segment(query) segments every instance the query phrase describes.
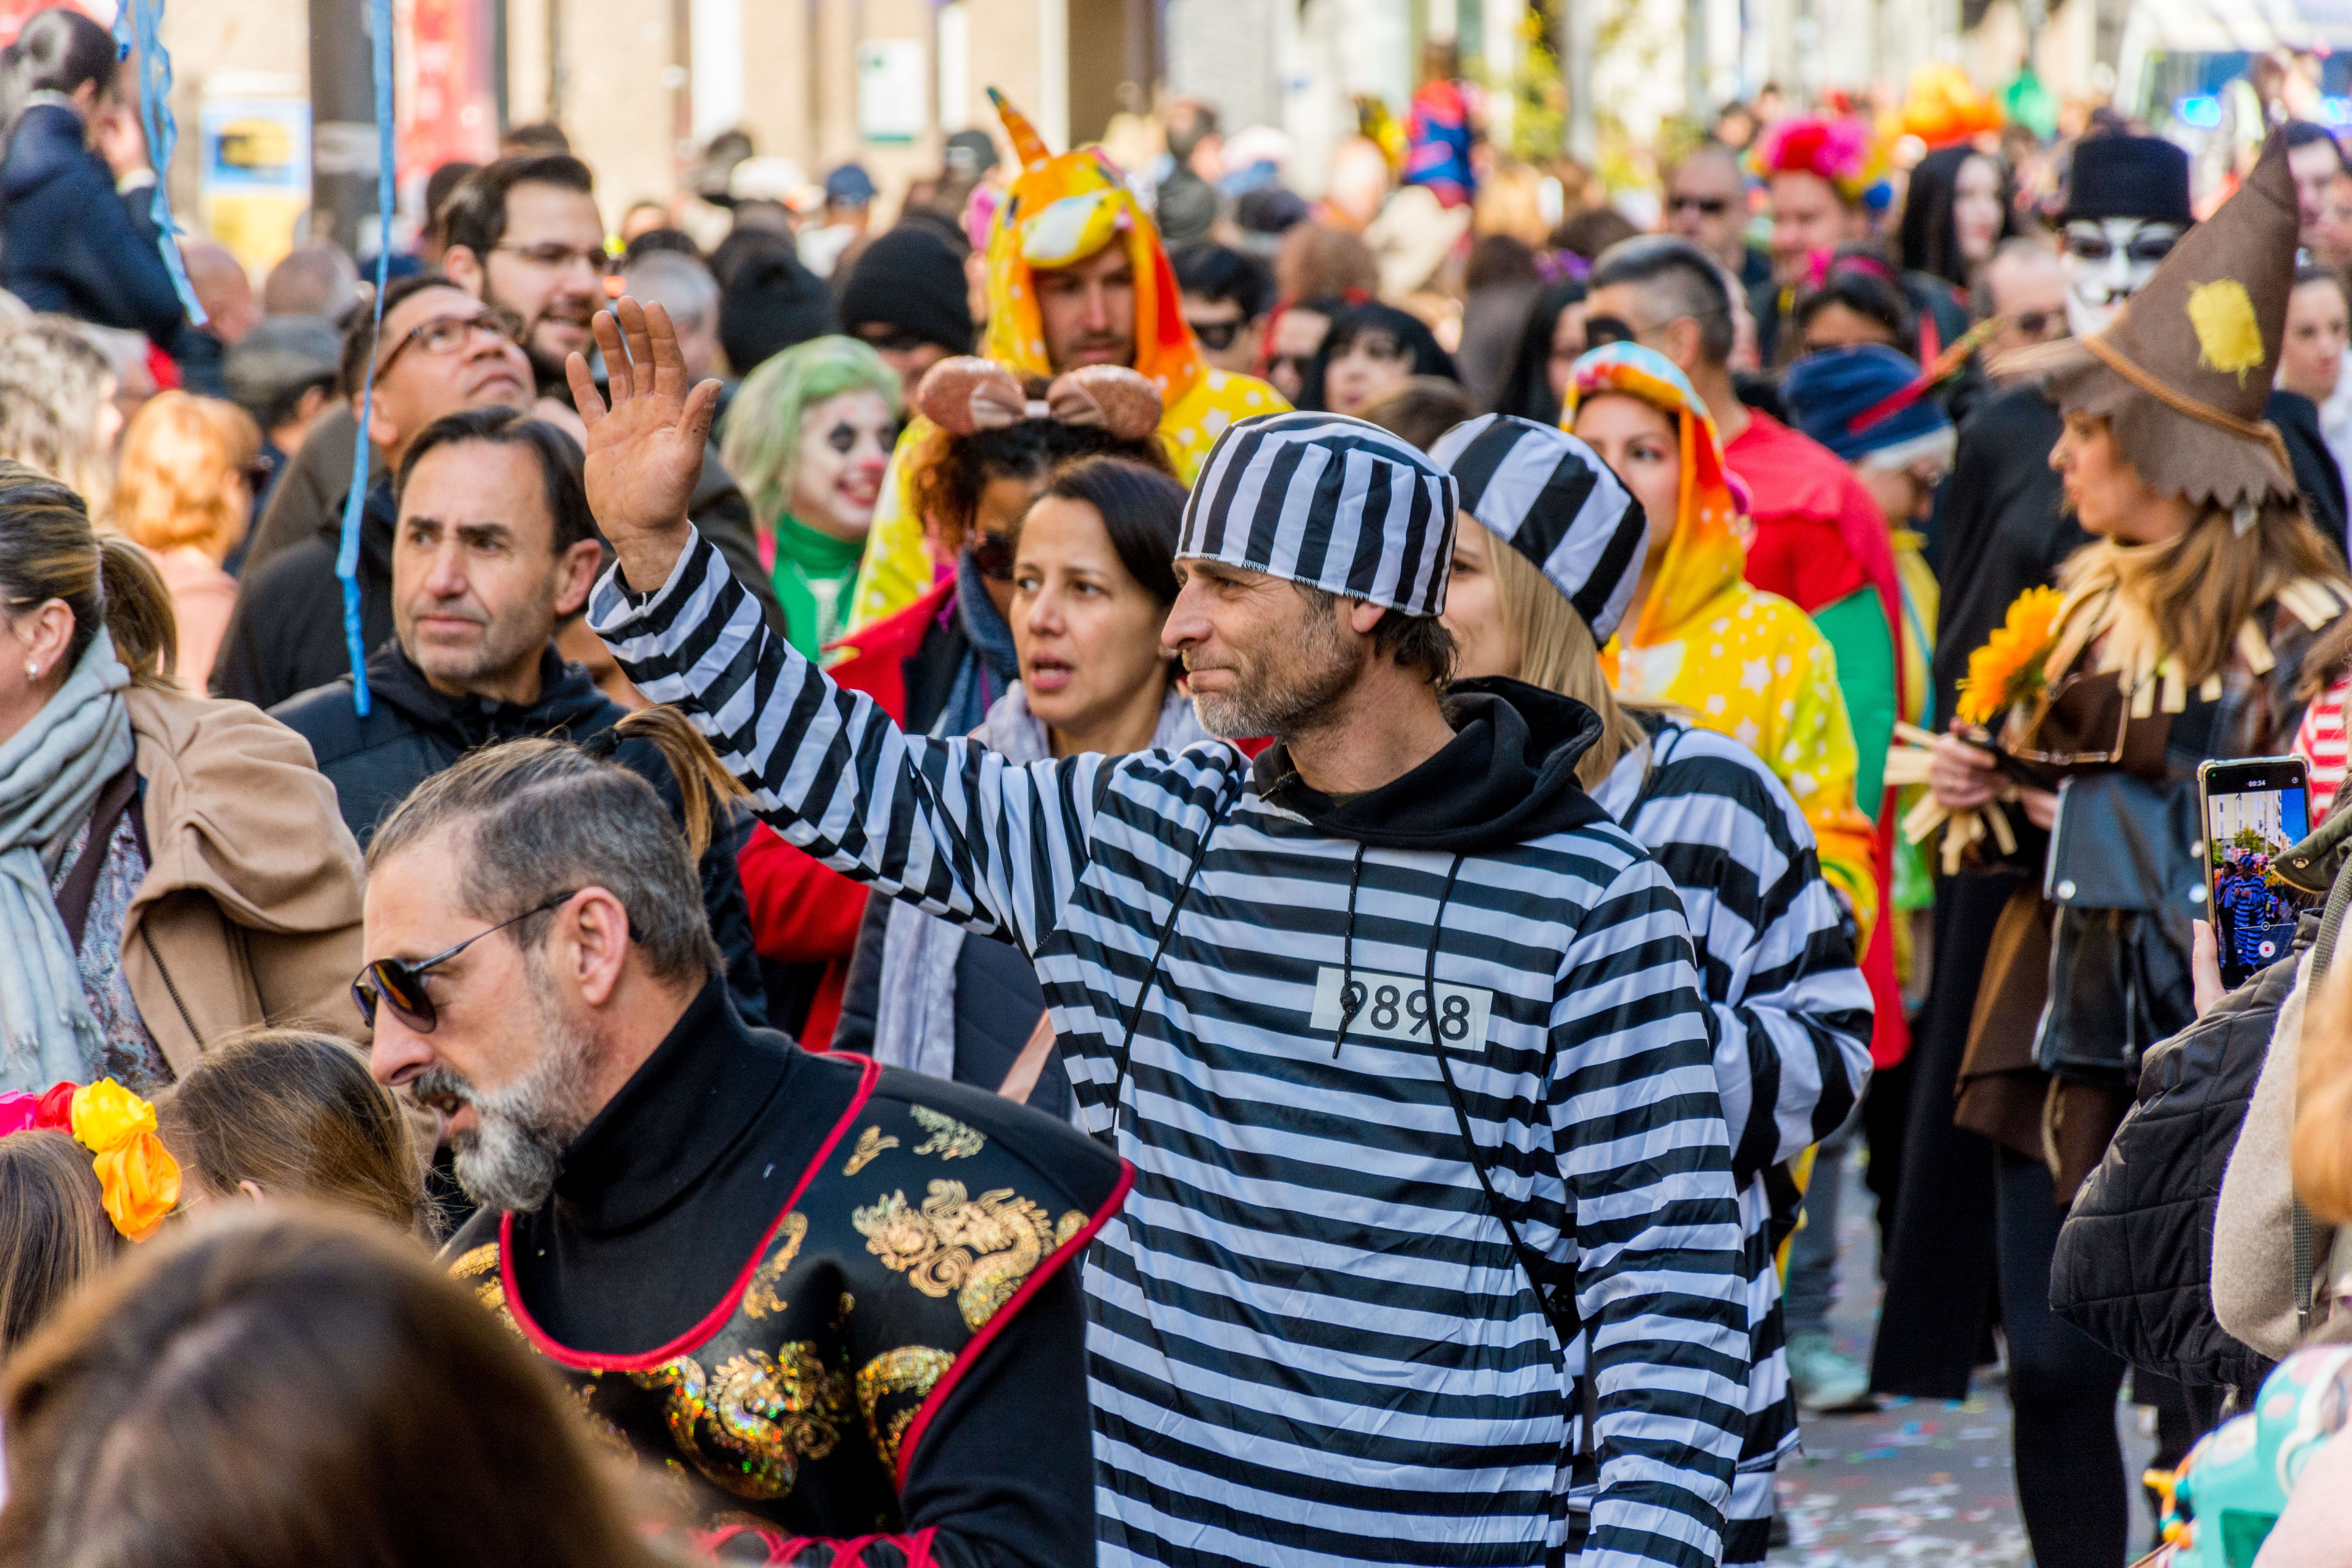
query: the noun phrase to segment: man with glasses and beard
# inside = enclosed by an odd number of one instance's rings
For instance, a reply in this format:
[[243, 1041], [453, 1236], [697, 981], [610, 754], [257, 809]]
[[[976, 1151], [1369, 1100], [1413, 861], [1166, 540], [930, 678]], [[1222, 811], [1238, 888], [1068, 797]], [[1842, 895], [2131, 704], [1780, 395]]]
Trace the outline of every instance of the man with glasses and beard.
[[[590, 319], [606, 304], [605, 277], [613, 268], [589, 165], [567, 152], [499, 159], [467, 176], [448, 197], [437, 216], [445, 241], [442, 267], [454, 284], [522, 323], [519, 341], [532, 367], [540, 416], [581, 435], [562, 371], [567, 354], [593, 351]], [[784, 622], [761, 564], [750, 506], [723, 467], [715, 446], [709, 448], [691, 503], [692, 513], [779, 628]]]
[[419, 786], [371, 843], [365, 966], [352, 989], [373, 1030], [372, 1069], [446, 1118], [457, 1180], [481, 1206], [443, 1253], [454, 1274], [551, 1363], [583, 1415], [660, 1476], [662, 1502], [702, 1530], [755, 1538], [763, 1562], [856, 1542], [867, 1568], [1055, 1568], [1094, 1559], [1093, 1465], [1077, 1257], [1125, 1199], [1132, 1174], [1117, 1157], [1056, 1121], [996, 1096], [845, 1057], [815, 1056], [743, 1021], [730, 1004], [694, 870], [698, 825], [682, 834], [646, 779], [610, 760], [614, 742], [653, 741], [696, 770], [689, 788], [732, 786], [700, 738], [671, 710], [636, 712], [587, 745], [530, 739], [478, 751]]

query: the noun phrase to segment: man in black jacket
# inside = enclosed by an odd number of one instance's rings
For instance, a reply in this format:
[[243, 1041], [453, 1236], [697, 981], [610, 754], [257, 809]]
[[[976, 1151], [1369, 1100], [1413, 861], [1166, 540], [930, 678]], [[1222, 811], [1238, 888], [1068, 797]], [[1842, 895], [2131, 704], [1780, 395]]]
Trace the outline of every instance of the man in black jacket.
[[[579, 616], [600, 563], [600, 547], [586, 505], [578, 448], [554, 426], [495, 405], [443, 417], [404, 444], [397, 505], [382, 521], [380, 563], [389, 628], [368, 662], [370, 712], [358, 714], [348, 674], [289, 700], [272, 712], [310, 741], [320, 770], [335, 785], [344, 820], [362, 845], [416, 785], [480, 746], [540, 735], [584, 742], [618, 723], [625, 711], [596, 689], [583, 668], [564, 663], [551, 644], [560, 626]], [[716, 831], [699, 866], [705, 905], [738, 1010], [754, 1024], [766, 1021], [762, 987], [735, 855], [749, 817]], [[652, 742], [635, 739], [620, 745], [614, 758], [648, 780], [677, 818], [685, 813], [679, 780]]]

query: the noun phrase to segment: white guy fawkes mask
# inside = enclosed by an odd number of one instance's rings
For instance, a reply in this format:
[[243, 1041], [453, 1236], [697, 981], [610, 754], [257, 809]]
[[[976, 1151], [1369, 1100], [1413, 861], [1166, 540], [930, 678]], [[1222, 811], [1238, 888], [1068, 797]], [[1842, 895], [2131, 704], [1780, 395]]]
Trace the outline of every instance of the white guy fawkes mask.
[[2070, 331], [2078, 339], [2095, 335], [2109, 325], [2124, 303], [2139, 290], [2185, 231], [2172, 222], [2128, 217], [2074, 220], [2065, 226], [2061, 259], [2068, 287], [2066, 309]]

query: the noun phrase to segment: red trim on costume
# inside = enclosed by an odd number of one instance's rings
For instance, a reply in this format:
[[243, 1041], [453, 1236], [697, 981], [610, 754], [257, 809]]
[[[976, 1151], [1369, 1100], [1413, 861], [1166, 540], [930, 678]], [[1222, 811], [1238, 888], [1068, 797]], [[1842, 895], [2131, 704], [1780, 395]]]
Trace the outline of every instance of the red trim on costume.
[[1082, 1229], [1047, 1257], [998, 1311], [993, 1314], [947, 1371], [920, 1407], [902, 1437], [894, 1479], [902, 1494], [912, 1459], [931, 1419], [963, 1375], [1023, 1306], [1078, 1251], [1084, 1248], [1122, 1205], [1134, 1183], [1135, 1168], [1122, 1158], [1120, 1174], [1112, 1193]]
[[841, 1052], [835, 1059], [862, 1062], [861, 1079], [850, 1103], [804, 1171], [729, 1291], [706, 1317], [677, 1339], [646, 1353], [611, 1355], [573, 1351], [554, 1341], [534, 1321], [524, 1303], [512, 1268], [512, 1211], [504, 1212], [499, 1222], [500, 1275], [509, 1310], [525, 1335], [541, 1352], [560, 1364], [580, 1370], [631, 1372], [650, 1371], [708, 1342], [732, 1318], [754, 1272], [814, 1175], [866, 1106], [881, 1070], [878, 1062]]

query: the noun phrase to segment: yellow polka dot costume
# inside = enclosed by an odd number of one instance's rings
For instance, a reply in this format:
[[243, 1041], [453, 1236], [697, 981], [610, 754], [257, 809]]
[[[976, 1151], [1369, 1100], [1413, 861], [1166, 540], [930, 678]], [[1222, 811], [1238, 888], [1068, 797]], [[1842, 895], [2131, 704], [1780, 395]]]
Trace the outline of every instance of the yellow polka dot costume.
[[[989, 321], [982, 353], [1025, 377], [1052, 375], [1035, 294], [1034, 271], [1071, 266], [1113, 244], [1124, 245], [1133, 264], [1136, 291], [1134, 368], [1159, 387], [1164, 411], [1159, 432], [1181, 479], [1190, 485], [1219, 433], [1241, 417], [1287, 411], [1291, 405], [1273, 387], [1256, 378], [1215, 370], [1204, 363], [1181, 314], [1180, 291], [1151, 218], [1127, 188], [1118, 170], [1096, 150], [1051, 155], [1024, 116], [990, 89], [1023, 166], [992, 222], [987, 250]], [[888, 465], [854, 593], [853, 629], [895, 613], [933, 585], [935, 570], [912, 500], [908, 466], [932, 426], [918, 416], [901, 436]]]
[[1571, 427], [1579, 403], [1597, 395], [1639, 397], [1676, 420], [1681, 458], [1680, 510], [1661, 561], [1644, 594], [1602, 652], [1602, 666], [1615, 690], [1633, 700], [1668, 703], [1687, 710], [1696, 723], [1736, 739], [1754, 751], [1789, 789], [1815, 834], [1822, 873], [1852, 901], [1864, 945], [1875, 921], [1879, 900], [1872, 857], [1874, 828], [1855, 803], [1856, 748], [1831, 647], [1811, 619], [1795, 604], [1744, 582], [1745, 551], [1738, 526], [1744, 504], [1722, 462], [1718, 436], [1708, 410], [1676, 367], [1650, 349], [1621, 342], [1591, 353], [1576, 363], [1562, 422]]

